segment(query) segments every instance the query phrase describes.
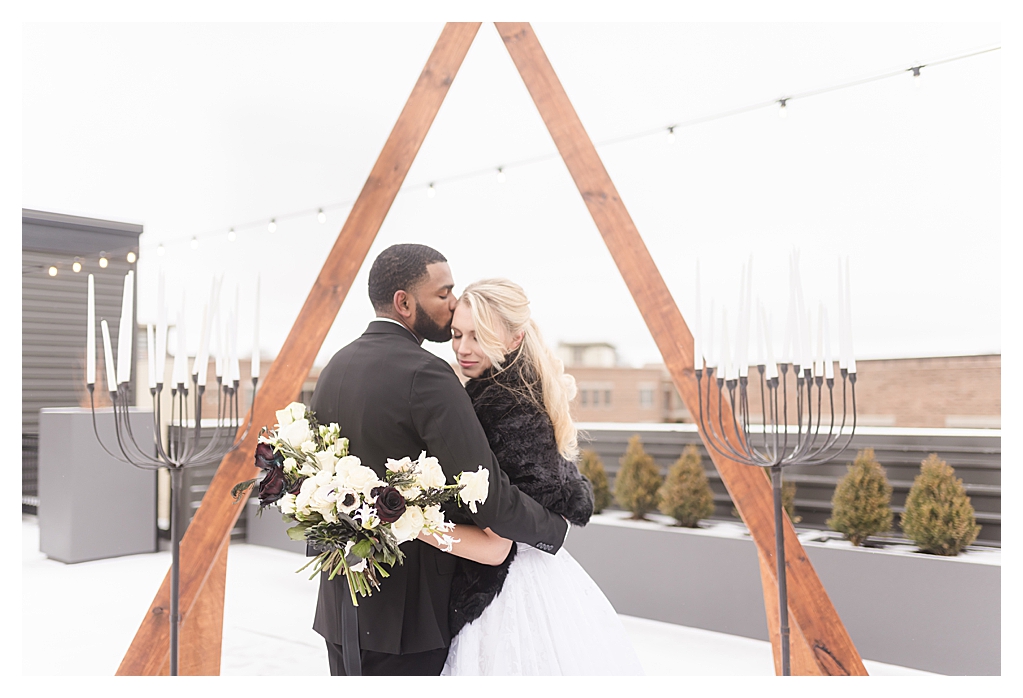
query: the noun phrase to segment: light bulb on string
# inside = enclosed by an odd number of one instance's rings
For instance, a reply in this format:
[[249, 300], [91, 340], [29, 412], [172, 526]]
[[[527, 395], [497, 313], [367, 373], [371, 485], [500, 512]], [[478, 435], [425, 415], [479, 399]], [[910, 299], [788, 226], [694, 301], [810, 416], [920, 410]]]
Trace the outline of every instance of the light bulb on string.
[[317, 219], [320, 224], [324, 224], [327, 219], [326, 215], [322, 208], [320, 208], [317, 215]]
[[667, 142], [669, 145], [674, 143], [675, 139], [674, 126], [672, 126], [667, 128]]
[[504, 183], [506, 180], [506, 176], [503, 171], [503, 167], [497, 167], [497, 179], [498, 183]]
[[108, 265], [108, 260], [105, 252], [101, 252], [99, 260], [99, 266], [105, 269]]
[[193, 250], [197, 249], [199, 245], [197, 238], [194, 235], [191, 240], [190, 245]]
[[427, 190], [427, 194], [429, 198], [433, 198], [435, 196], [436, 192], [434, 185], [434, 183], [430, 183]]
[[237, 240], [237, 235], [235, 232], [234, 228], [231, 228], [228, 233], [227, 237], [229, 242], [233, 242]]
[[778, 99], [779, 109], [779, 118], [786, 118], [787, 114], [787, 104], [788, 98]]
[[157, 248], [157, 254], [162, 257], [165, 253], [165, 249], [164, 247], [161, 243]]
[[72, 267], [73, 271], [76, 273], [80, 272], [82, 268], [81, 260], [79, 257], [75, 257]]
[[921, 84], [921, 70], [923, 66], [915, 66], [909, 69], [912, 71], [913, 77], [914, 87], [919, 89]]
[[126, 256], [126, 259], [129, 264], [134, 264], [137, 259], [137, 254], [133, 251], [129, 251]]
[[58, 274], [58, 270], [56, 266], [50, 266], [48, 270], [48, 273], [50, 277], [54, 277]]
[[271, 219], [269, 223], [267, 228], [268, 232], [272, 234], [276, 231], [277, 227], [277, 225], [275, 219]]

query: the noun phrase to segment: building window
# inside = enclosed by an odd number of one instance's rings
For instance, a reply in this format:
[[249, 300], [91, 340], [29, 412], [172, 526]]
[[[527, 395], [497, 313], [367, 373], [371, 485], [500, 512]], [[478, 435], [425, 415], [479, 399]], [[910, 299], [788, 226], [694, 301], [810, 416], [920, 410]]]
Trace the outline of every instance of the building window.
[[585, 407], [588, 403], [588, 391], [584, 390], [580, 390], [581, 401], [581, 405]]
[[611, 404], [611, 390], [605, 390], [604, 393], [604, 402], [605, 406], [610, 406]]
[[593, 406], [595, 407], [599, 405], [600, 399], [600, 395], [599, 391], [595, 390], [593, 392], [592, 390], [593, 402]]
[[654, 401], [654, 390], [651, 388], [643, 388], [639, 390], [639, 399], [640, 407], [644, 409], [649, 409], [653, 407]]

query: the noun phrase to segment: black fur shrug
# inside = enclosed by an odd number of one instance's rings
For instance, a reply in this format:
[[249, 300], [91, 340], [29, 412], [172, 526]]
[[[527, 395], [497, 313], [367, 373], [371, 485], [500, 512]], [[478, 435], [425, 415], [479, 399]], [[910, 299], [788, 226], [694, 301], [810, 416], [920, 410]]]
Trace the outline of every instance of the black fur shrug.
[[[506, 357], [504, 370], [496, 372], [491, 368], [479, 378], [468, 381], [466, 388], [498, 462], [513, 484], [552, 512], [564, 516], [573, 526], [585, 526], [593, 512], [593, 487], [580, 473], [576, 465], [559, 455], [552, 423], [544, 408], [528, 397], [527, 385], [532, 385], [538, 399], [542, 400], [539, 382], [534, 373], [515, 352]], [[453, 638], [464, 625], [478, 618], [501, 590], [516, 551], [514, 544], [502, 565], [490, 566], [459, 558], [452, 584], [449, 611], [450, 634]]]

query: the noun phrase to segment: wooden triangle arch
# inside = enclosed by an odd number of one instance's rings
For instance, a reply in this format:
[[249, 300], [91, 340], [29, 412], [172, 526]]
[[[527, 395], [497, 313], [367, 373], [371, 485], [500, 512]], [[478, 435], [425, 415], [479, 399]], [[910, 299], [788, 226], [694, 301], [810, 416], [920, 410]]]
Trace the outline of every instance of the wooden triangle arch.
[[[301, 310], [277, 358], [273, 361], [253, 407], [254, 425], [273, 423], [275, 409], [295, 399], [335, 318], [479, 28], [480, 23], [450, 23], [445, 26]], [[658, 347], [678, 391], [691, 414], [698, 410], [692, 335], [545, 54], [528, 23], [495, 23], [503, 40]], [[252, 458], [257, 430], [253, 429], [245, 445], [223, 459], [182, 541], [180, 551], [180, 602], [181, 616], [179, 673], [198, 675], [219, 675], [228, 535], [245, 507], [233, 504], [229, 489], [237, 482], [253, 477], [256, 471]], [[862, 675], [866, 673], [859, 655], [786, 516], [784, 534], [787, 553], [792, 669], [793, 674]], [[760, 471], [711, 453], [714, 463], [758, 549], [768, 625], [774, 650], [776, 673], [780, 671], [772, 494], [769, 481]], [[118, 675], [156, 675], [169, 673], [169, 571], [118, 669]]]

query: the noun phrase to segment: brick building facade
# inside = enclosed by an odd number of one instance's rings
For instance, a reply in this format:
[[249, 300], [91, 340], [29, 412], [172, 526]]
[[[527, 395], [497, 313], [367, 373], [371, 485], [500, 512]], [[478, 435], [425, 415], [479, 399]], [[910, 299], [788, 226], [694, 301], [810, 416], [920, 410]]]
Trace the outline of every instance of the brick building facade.
[[[1000, 354], [990, 355], [871, 360], [858, 361], [856, 391], [859, 424], [865, 426], [960, 428], [1000, 428]], [[614, 366], [579, 366], [566, 363], [566, 371], [575, 377], [579, 391], [572, 405], [572, 415], [579, 422], [690, 422], [695, 421], [683, 404], [664, 365], [654, 365], [637, 368]], [[753, 415], [760, 415], [760, 392], [755, 369], [751, 374], [750, 410]]]

